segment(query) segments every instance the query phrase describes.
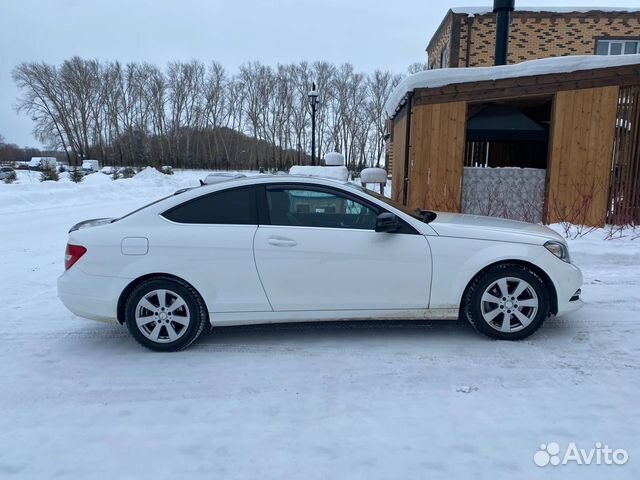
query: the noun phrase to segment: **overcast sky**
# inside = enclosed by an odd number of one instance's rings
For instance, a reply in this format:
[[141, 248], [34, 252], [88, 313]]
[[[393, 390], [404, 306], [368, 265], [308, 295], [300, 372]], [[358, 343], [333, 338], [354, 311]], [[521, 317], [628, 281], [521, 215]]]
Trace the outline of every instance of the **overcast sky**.
[[[171, 60], [217, 60], [232, 72], [243, 62], [255, 60], [268, 64], [321, 60], [353, 63], [360, 71], [371, 71], [378, 67], [404, 73], [409, 63], [426, 60], [425, 46], [448, 9], [454, 6], [492, 6], [492, 0], [455, 2], [420, 0], [138, 0], [0, 0], [0, 132], [8, 142], [26, 146], [39, 146], [31, 133], [31, 119], [15, 113], [14, 107], [18, 93], [11, 78], [11, 71], [16, 64], [25, 61], [43, 61], [56, 64], [74, 55], [102, 60], [147, 61], [163, 66]], [[538, 6], [604, 6], [609, 0], [549, 1], [522, 0], [515, 5]], [[640, 0], [615, 0], [615, 7], [640, 7]]]

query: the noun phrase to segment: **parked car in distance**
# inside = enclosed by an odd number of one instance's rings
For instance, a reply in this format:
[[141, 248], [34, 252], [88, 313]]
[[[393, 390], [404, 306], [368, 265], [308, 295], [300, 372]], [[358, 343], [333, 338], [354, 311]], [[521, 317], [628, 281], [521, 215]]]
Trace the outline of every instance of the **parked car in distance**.
[[0, 167], [0, 180], [4, 180], [8, 178], [13, 174], [15, 174], [15, 172], [13, 168], [9, 167]]
[[32, 157], [29, 162], [29, 170], [40, 171], [46, 166], [48, 166], [57, 169], [58, 165], [58, 160], [54, 157]]
[[88, 159], [90, 160], [83, 160], [81, 168], [86, 171], [91, 172], [91, 173], [99, 171], [100, 168], [98, 160], [94, 160]]
[[73, 226], [69, 233], [64, 272], [58, 279], [58, 295], [67, 308], [78, 316], [126, 325], [135, 339], [148, 348], [165, 351], [187, 348], [208, 326], [330, 320], [465, 319], [480, 332], [494, 339], [517, 340], [533, 334], [550, 315], [562, 315], [580, 308], [581, 271], [571, 262], [566, 241], [554, 231], [543, 226], [495, 218], [411, 210], [387, 198], [351, 184], [316, 177], [266, 176], [237, 178], [183, 190], [120, 218], [89, 220]]
[[105, 166], [100, 169], [101, 174], [102, 173], [108, 175], [113, 175], [117, 170], [115, 167], [111, 166]]

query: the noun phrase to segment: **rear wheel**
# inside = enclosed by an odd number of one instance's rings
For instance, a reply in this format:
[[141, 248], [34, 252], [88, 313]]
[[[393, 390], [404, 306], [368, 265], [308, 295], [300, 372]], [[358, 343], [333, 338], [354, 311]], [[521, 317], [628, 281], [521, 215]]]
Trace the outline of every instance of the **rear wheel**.
[[188, 284], [168, 278], [155, 278], [146, 281], [137, 286], [130, 295], [125, 306], [125, 322], [130, 332], [139, 343], [148, 348], [158, 351], [175, 351], [185, 349], [201, 335], [208, 321], [206, 308], [203, 301], [197, 292]]
[[495, 339], [516, 340], [526, 338], [537, 330], [549, 315], [551, 302], [548, 288], [543, 279], [534, 271], [524, 266], [516, 264], [501, 264], [491, 268], [476, 277], [468, 287], [463, 299], [463, 314], [474, 328], [485, 335]]

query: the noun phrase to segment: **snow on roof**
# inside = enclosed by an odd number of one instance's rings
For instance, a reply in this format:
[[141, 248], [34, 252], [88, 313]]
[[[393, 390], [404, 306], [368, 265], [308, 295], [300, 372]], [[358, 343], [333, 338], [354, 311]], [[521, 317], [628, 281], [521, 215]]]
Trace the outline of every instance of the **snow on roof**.
[[436, 88], [448, 85], [484, 81], [558, 73], [563, 73], [636, 64], [640, 64], [640, 54], [615, 56], [593, 55], [554, 57], [501, 66], [434, 69], [416, 73], [405, 78], [394, 90], [389, 97], [385, 105], [385, 110], [391, 118], [404, 102], [408, 93], [420, 88]]
[[[515, 10], [517, 12], [534, 12], [538, 13], [542, 12], [555, 13], [578, 13], [601, 12], [640, 12], [640, 8], [610, 7], [598, 7], [594, 6], [586, 7], [545, 7], [541, 6], [535, 7], [523, 7], [517, 6]], [[456, 14], [466, 14], [469, 16], [493, 14], [493, 9], [489, 7], [455, 7], [450, 10]]]
[[292, 166], [288, 172], [292, 175], [302, 175], [320, 177], [336, 180], [344, 181], [348, 181], [348, 169], [344, 166]]

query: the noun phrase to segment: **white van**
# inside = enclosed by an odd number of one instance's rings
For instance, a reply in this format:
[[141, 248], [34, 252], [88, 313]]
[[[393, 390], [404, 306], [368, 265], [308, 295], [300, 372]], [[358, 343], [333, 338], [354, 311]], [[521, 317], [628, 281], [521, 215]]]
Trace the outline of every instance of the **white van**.
[[54, 167], [52, 168], [57, 168], [57, 159], [54, 157], [32, 157], [28, 165], [30, 169], [41, 169], [47, 166]]
[[83, 170], [88, 171], [95, 172], [99, 171], [100, 167], [99, 162], [98, 160], [87, 159], [89, 160], [83, 160], [82, 167]]

